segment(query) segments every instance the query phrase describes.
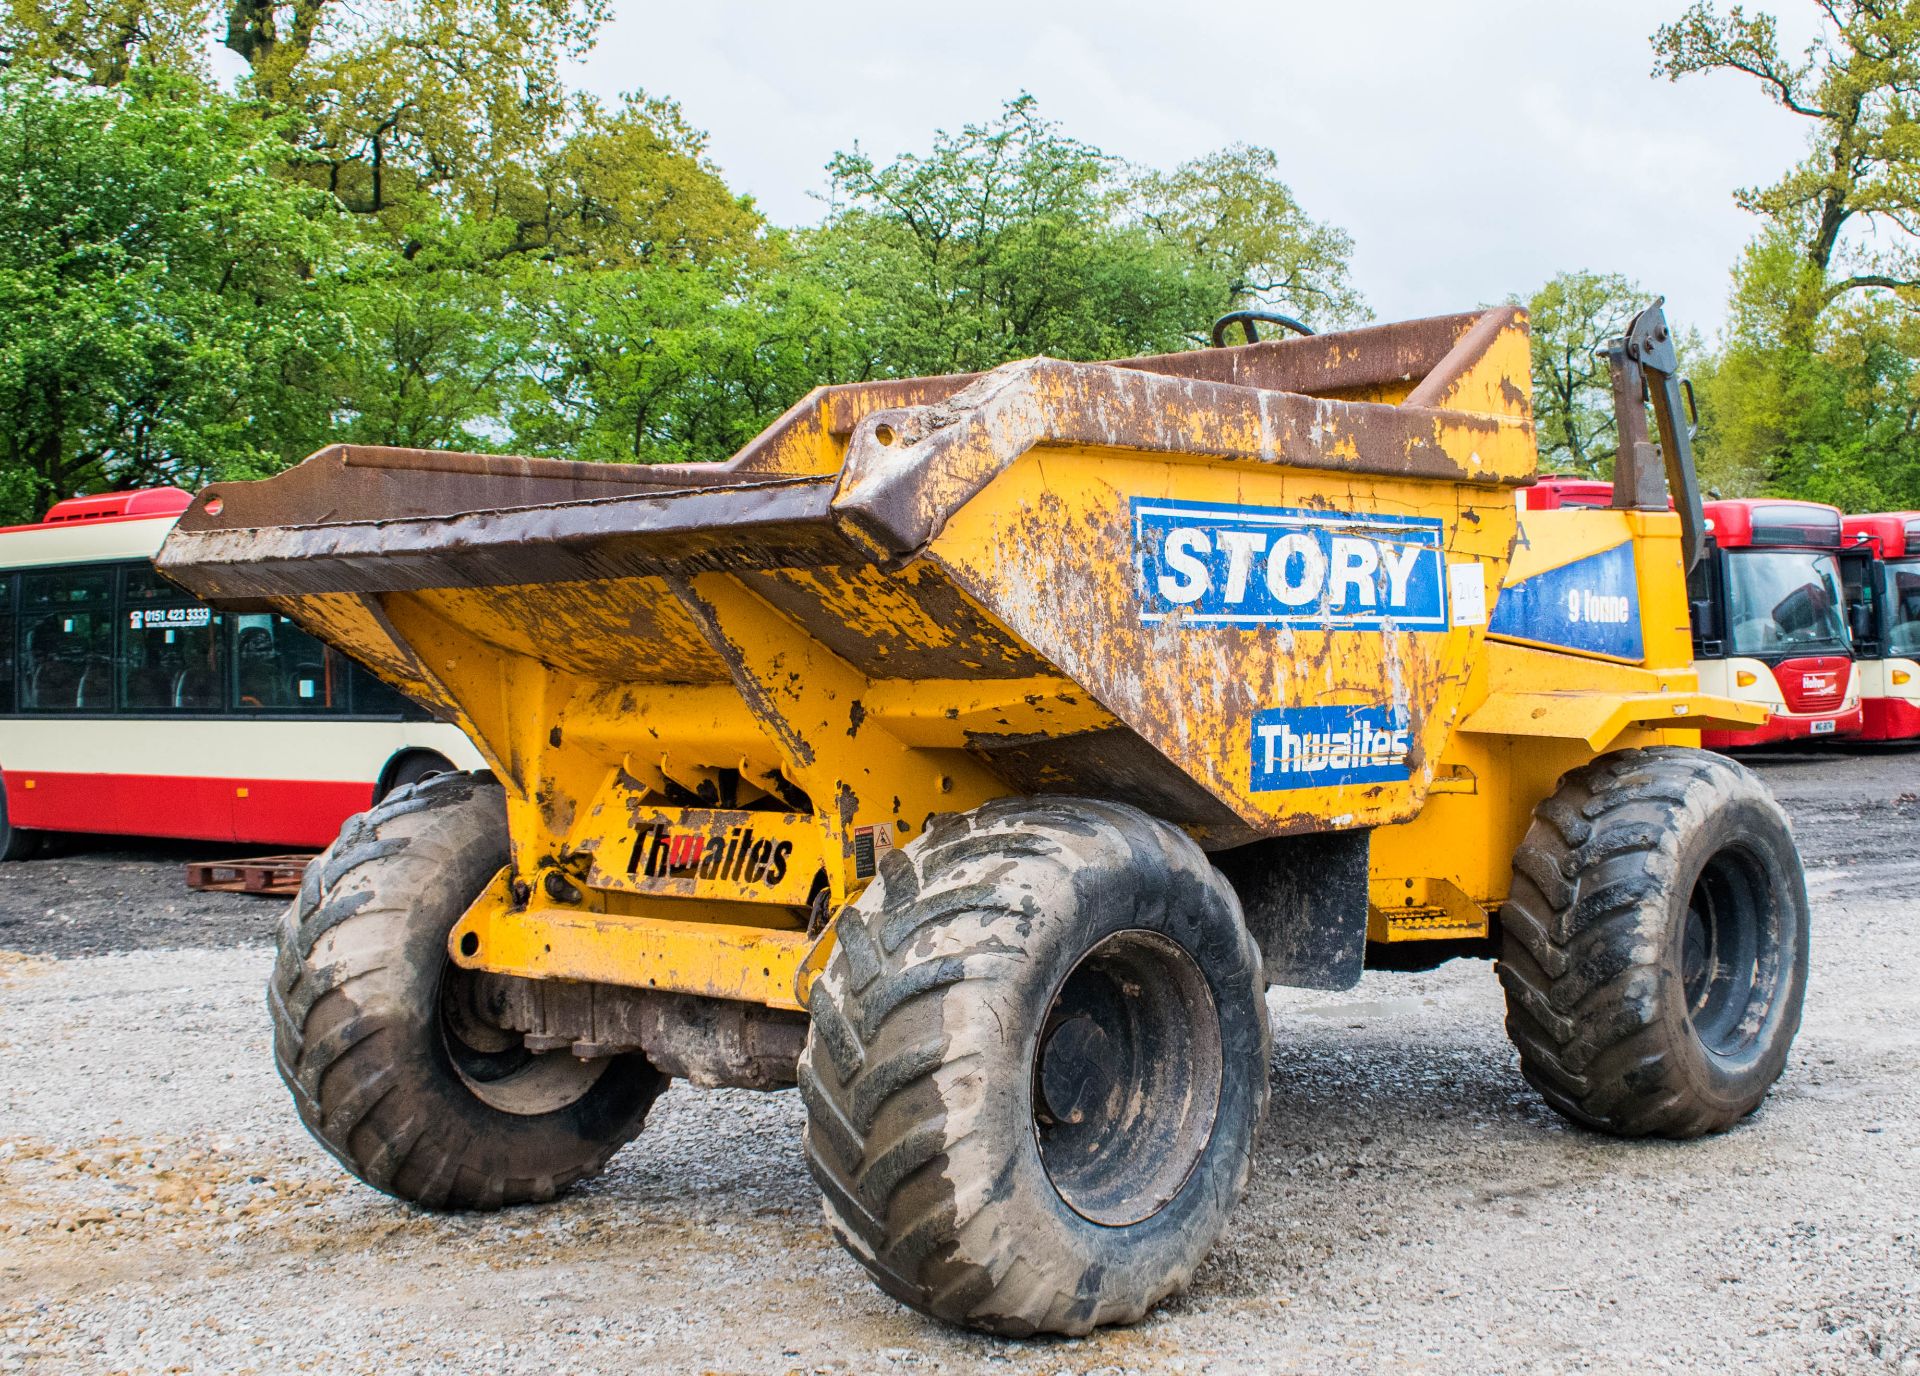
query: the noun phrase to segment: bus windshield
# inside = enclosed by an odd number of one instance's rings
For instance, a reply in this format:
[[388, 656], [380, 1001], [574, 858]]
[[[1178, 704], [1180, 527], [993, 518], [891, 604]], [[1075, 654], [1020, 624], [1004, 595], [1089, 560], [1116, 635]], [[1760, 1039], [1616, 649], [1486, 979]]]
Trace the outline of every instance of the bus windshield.
[[1729, 648], [1735, 655], [1764, 655], [1786, 653], [1848, 653], [1849, 647], [1842, 610], [1844, 603], [1837, 560], [1830, 554], [1795, 550], [1742, 550], [1732, 552], [1727, 560], [1730, 635]]
[[1920, 558], [1886, 562], [1884, 566], [1885, 579], [1884, 590], [1885, 619], [1887, 630], [1885, 653], [1890, 656], [1909, 657], [1920, 655]]

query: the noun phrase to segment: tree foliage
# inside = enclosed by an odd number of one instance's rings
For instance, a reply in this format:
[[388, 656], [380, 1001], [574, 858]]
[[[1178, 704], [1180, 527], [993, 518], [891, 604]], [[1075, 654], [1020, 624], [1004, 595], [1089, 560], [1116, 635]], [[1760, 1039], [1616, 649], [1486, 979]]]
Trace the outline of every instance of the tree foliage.
[[[1034, 353], [1089, 359], [1192, 346], [1215, 315], [1241, 302], [1277, 303], [1324, 323], [1365, 315], [1347, 272], [1347, 236], [1306, 216], [1267, 151], [1238, 146], [1163, 174], [1135, 169], [1043, 119], [1031, 97], [884, 164], [855, 149], [831, 161], [824, 222], [800, 231], [772, 227], [708, 160], [705, 137], [672, 101], [639, 91], [607, 103], [565, 90], [560, 74], [604, 20], [607, 0], [390, 0], [375, 6], [308, 0], [6, 0], [0, 22], [0, 158], [19, 192], [0, 215], [0, 425], [0, 496], [16, 518], [76, 489], [266, 472], [332, 440], [547, 453], [611, 461], [715, 459], [732, 452], [811, 386], [830, 381], [981, 368]], [[213, 32], [248, 66], [231, 94], [210, 83], [203, 37]]]
[[859, 375], [940, 373], [988, 368], [1009, 359], [1045, 352], [1082, 358], [1179, 347], [1225, 290], [1218, 275], [1124, 218], [1125, 196], [1116, 161], [1041, 117], [1029, 96], [1008, 103], [997, 121], [938, 135], [930, 152], [878, 163], [859, 149], [837, 155], [830, 164], [830, 213], [822, 229], [803, 236], [804, 271], [847, 295], [862, 326], [867, 352]]
[[1536, 439], [1543, 466], [1556, 471], [1602, 478], [1610, 477], [1617, 444], [1609, 368], [1603, 353], [1607, 342], [1622, 335], [1634, 314], [1650, 300], [1642, 290], [1623, 276], [1576, 270], [1555, 275], [1525, 302], [1531, 319], [1532, 389]]
[[1819, 28], [1811, 44], [1798, 54], [1783, 49], [1774, 15], [1700, 1], [1653, 35], [1657, 73], [1673, 79], [1716, 72], [1737, 74], [1805, 123], [1808, 153], [1774, 183], [1736, 192], [1737, 202], [1760, 218], [1759, 230], [1734, 269], [1728, 321], [1719, 351], [1698, 371], [1705, 411], [1699, 447], [1707, 480], [1728, 492], [1768, 492], [1834, 502], [1852, 510], [1920, 506], [1920, 320], [1920, 72], [1920, 4], [1912, 0], [1816, 0]]
[[1212, 271], [1227, 285], [1223, 309], [1254, 306], [1280, 310], [1325, 328], [1362, 322], [1372, 317], [1348, 273], [1353, 241], [1343, 229], [1310, 219], [1279, 175], [1278, 156], [1270, 149], [1237, 144], [1161, 173], [1149, 170], [1139, 174], [1134, 187], [1145, 223]]
[[1238, 305], [1272, 303], [1328, 324], [1366, 316], [1347, 272], [1352, 243], [1342, 231], [1310, 221], [1276, 174], [1277, 160], [1269, 150], [1235, 147], [1164, 173], [1137, 170], [1065, 132], [1026, 94], [1007, 102], [996, 120], [938, 134], [930, 151], [880, 163], [859, 149], [838, 155], [830, 164], [829, 216], [821, 229], [799, 236], [806, 272], [846, 295], [869, 357], [861, 375], [975, 370], [1038, 352], [1089, 359], [1180, 349], [1202, 342], [1211, 319]]
[[1772, 185], [1739, 191], [1739, 203], [1767, 220], [1770, 232], [1790, 237], [1804, 256], [1808, 272], [1794, 281], [1782, 324], [1804, 342], [1810, 342], [1821, 312], [1832, 302], [1865, 288], [1920, 288], [1920, 120], [1914, 99], [1920, 94], [1920, 4], [1895, 0], [1816, 0], [1825, 22], [1811, 45], [1799, 56], [1782, 51], [1775, 17], [1733, 5], [1723, 14], [1711, 0], [1697, 0], [1677, 22], [1658, 28], [1653, 38], [1657, 73], [1673, 79], [1709, 72], [1735, 72], [1756, 82], [1772, 102], [1808, 123], [1808, 155]]
[[165, 79], [134, 81], [112, 92], [74, 93], [18, 67], [0, 76], [0, 453], [7, 518], [19, 520], [55, 497], [81, 490], [172, 481], [194, 484], [218, 474], [269, 470], [296, 456], [328, 428], [328, 414], [307, 384], [341, 342], [343, 324], [329, 297], [326, 280], [344, 265], [332, 225], [339, 213], [330, 200], [282, 174], [284, 143], [272, 126]]
[[9, 0], [0, 16], [0, 58], [9, 66], [32, 64], [66, 80], [109, 89], [129, 79], [137, 64], [149, 70], [204, 78], [209, 64], [205, 38], [216, 8], [211, 0]]

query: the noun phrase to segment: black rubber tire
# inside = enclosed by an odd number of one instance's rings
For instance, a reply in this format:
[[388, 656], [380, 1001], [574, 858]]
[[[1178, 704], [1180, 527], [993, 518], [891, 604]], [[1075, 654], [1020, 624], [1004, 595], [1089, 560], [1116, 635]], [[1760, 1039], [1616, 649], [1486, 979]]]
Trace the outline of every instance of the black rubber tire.
[[[1135, 1322], [1155, 1303], [1185, 1287], [1245, 1189], [1254, 1140], [1267, 1100], [1269, 1031], [1260, 958], [1232, 889], [1188, 836], [1130, 807], [1068, 799], [1009, 799], [937, 821], [904, 849], [883, 854], [876, 879], [838, 921], [836, 948], [810, 995], [811, 1029], [798, 1074], [807, 1109], [806, 1150], [833, 1231], [890, 1295], [931, 1316], [1001, 1334], [1084, 1334], [1097, 1325]], [[1169, 1022], [1188, 1025], [1202, 1051], [1181, 1094], [1105, 1093], [1113, 1078], [1091, 1075], [1093, 1122], [1118, 1125], [1102, 1140], [1160, 1184], [1145, 1196], [1108, 1205], [1119, 1222], [1097, 1222], [1070, 1205], [1043, 1158], [1043, 1134], [1081, 1129], [1041, 1126], [1041, 1034], [1074, 975], [1117, 948], [1153, 952], [1192, 981]], [[1157, 1037], [1132, 1022], [1109, 1060], [1189, 1076], [1176, 1057], [1138, 1052]], [[1136, 1118], [1102, 1116], [1117, 1103], [1173, 1116], [1175, 1148], [1161, 1154], [1133, 1144], [1163, 1139]], [[1115, 1010], [1167, 1006], [1116, 983]], [[1106, 1145], [1062, 1165], [1103, 1158]], [[1075, 1194], [1090, 1209], [1095, 1190]]]
[[1507, 1001], [1507, 1026], [1526, 1078], [1554, 1109], [1576, 1122], [1617, 1136], [1688, 1138], [1727, 1129], [1757, 1108], [1784, 1068], [1801, 1016], [1808, 967], [1809, 917], [1802, 869], [1786, 815], [1762, 782], [1742, 764], [1699, 749], [1659, 747], [1610, 753], [1564, 777], [1554, 795], [1540, 806], [1515, 860], [1512, 893], [1500, 912], [1503, 950], [1499, 970]]
[[385, 787], [376, 803], [403, 789], [438, 774], [455, 772], [452, 763], [436, 752], [416, 750], [402, 756], [385, 782]]
[[16, 828], [11, 825], [6, 806], [4, 789], [0, 789], [0, 863], [23, 861], [34, 858], [40, 851], [46, 834], [38, 830]]
[[447, 772], [400, 791], [347, 822], [338, 840], [314, 861], [278, 932], [278, 956], [268, 989], [277, 1067], [308, 1129], [353, 1175], [389, 1194], [433, 1209], [485, 1209], [547, 1200], [594, 1173], [637, 1134], [665, 1078], [637, 1053], [580, 1063], [563, 1050], [532, 1059], [508, 1034], [493, 1049], [503, 1073], [485, 1089], [498, 1097], [532, 1088], [536, 1102], [577, 1093], [570, 1101], [509, 1111], [483, 1099], [458, 1062], [441, 999], [447, 980], [460, 977], [446, 953], [447, 933], [509, 857], [503, 791], [490, 778]]

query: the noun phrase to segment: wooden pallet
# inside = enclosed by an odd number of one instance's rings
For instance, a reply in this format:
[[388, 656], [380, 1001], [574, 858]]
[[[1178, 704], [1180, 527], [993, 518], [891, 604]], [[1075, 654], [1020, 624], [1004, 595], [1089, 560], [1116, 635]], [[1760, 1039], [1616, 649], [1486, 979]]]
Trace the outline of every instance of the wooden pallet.
[[231, 892], [280, 897], [292, 896], [297, 893], [307, 865], [314, 858], [310, 853], [230, 860], [189, 863], [186, 867], [186, 883], [189, 888], [202, 891]]

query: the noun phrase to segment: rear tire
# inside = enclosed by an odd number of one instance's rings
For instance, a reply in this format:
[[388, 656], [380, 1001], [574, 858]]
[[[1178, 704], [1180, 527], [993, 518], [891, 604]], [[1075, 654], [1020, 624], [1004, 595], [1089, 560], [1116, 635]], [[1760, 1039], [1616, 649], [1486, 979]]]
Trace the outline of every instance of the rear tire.
[[1266, 1104], [1269, 1035], [1260, 960], [1231, 888], [1186, 835], [1129, 807], [1080, 800], [1010, 800], [939, 820], [905, 849], [884, 853], [876, 880], [838, 922], [836, 948], [810, 996], [811, 1030], [798, 1075], [808, 1111], [805, 1147], [834, 1232], [888, 1293], [930, 1316], [1003, 1334], [1084, 1334], [1097, 1325], [1132, 1322], [1187, 1283], [1245, 1189], [1254, 1137]]
[[1809, 921], [1802, 870], [1785, 813], [1753, 772], [1727, 758], [1696, 749], [1661, 747], [1616, 752], [1570, 773], [1540, 808], [1515, 859], [1512, 892], [1501, 913], [1507, 1025], [1525, 1076], [1551, 1106], [1575, 1122], [1616, 1135], [1685, 1138], [1725, 1130], [1756, 1109], [1784, 1068], [1800, 1019], [1808, 966]]
[[332, 846], [313, 861], [279, 932], [278, 957], [268, 990], [277, 1066], [310, 1133], [354, 1175], [386, 1193], [432, 1208], [485, 1209], [549, 1199], [600, 1170], [616, 1150], [637, 1134], [665, 1079], [638, 1053], [582, 1062], [566, 1051], [529, 1054], [518, 1034], [487, 1024], [471, 977], [447, 958], [447, 933], [508, 859], [503, 790], [475, 775], [448, 772], [394, 793], [371, 810], [349, 820]]

